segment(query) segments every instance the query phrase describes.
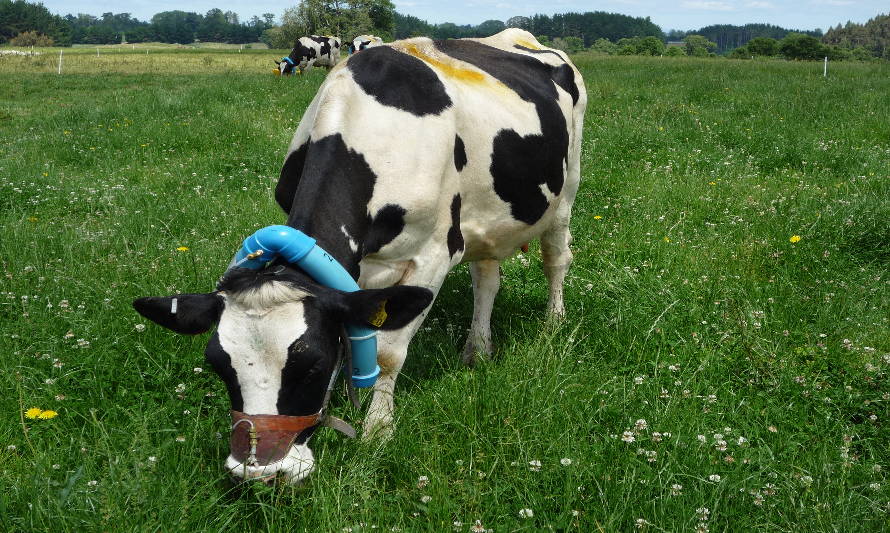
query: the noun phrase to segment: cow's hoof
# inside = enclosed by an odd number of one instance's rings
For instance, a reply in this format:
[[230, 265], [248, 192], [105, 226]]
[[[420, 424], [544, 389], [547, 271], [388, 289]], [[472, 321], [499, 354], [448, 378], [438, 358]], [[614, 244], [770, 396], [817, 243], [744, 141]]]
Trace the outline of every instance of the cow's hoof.
[[484, 349], [476, 347], [475, 343], [467, 342], [462, 353], [462, 361], [469, 367], [474, 367], [479, 360], [489, 358], [494, 349], [490, 343]]

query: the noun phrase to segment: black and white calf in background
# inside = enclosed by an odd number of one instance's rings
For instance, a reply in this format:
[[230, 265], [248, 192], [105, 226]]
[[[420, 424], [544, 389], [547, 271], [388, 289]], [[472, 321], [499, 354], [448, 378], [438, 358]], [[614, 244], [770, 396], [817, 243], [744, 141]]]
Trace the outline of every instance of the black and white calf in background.
[[[225, 383], [232, 403], [234, 426], [227, 469], [244, 479], [279, 474], [290, 482], [302, 479], [314, 469], [314, 460], [307, 441], [323, 419], [328, 390], [339, 364], [343, 337], [358, 338], [352, 333], [342, 334], [343, 326], [378, 329], [376, 359], [381, 369], [364, 424], [364, 436], [386, 437], [392, 431], [394, 386], [412, 339], [449, 270], [461, 262], [470, 262], [474, 294], [472, 326], [463, 351], [465, 362], [491, 352], [490, 315], [499, 284], [499, 263], [528, 241], [540, 238], [545, 273], [549, 283], [549, 314], [564, 315], [563, 282], [571, 262], [569, 218], [579, 184], [582, 128], [587, 98], [582, 76], [562, 51], [543, 47], [526, 31], [511, 28], [489, 38], [439, 41], [417, 38], [366, 49], [333, 69], [306, 110], [285, 158], [274, 196], [287, 215], [287, 233], [299, 230], [324, 260], [340, 264], [363, 289], [342, 293], [297, 266], [301, 261], [287, 241], [269, 248], [276, 252], [267, 256], [254, 244], [261, 231], [245, 241], [239, 261], [275, 260], [261, 269], [229, 268], [215, 292], [140, 299], [133, 304], [142, 315], [179, 333], [197, 334], [217, 326], [207, 345], [206, 358]], [[374, 135], [366, 135], [369, 124], [387, 124]]]
[[355, 38], [349, 46], [349, 55], [353, 54], [371, 47], [379, 46], [383, 44], [383, 39], [379, 37], [371, 35], [360, 35]]
[[280, 60], [275, 62], [281, 75], [293, 74], [296, 69], [300, 73], [314, 66], [323, 66], [329, 69], [335, 66], [340, 59], [341, 40], [335, 37], [311, 35], [307, 37], [302, 37], [297, 40], [291, 52]]

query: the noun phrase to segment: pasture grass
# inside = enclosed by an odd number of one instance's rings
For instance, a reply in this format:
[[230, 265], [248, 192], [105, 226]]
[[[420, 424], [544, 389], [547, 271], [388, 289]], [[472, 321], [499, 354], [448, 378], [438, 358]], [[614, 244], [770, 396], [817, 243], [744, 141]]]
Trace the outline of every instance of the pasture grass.
[[[149, 60], [120, 51], [122, 64], [82, 53], [60, 77], [45, 58], [0, 58], [0, 232], [0, 335], [0, 522], [4, 531], [341, 531], [469, 531], [475, 526], [496, 531], [885, 531], [890, 511], [888, 265], [890, 258], [890, 67], [883, 64], [837, 64], [825, 80], [816, 64], [578, 56], [589, 94], [583, 151], [583, 180], [573, 220], [575, 263], [566, 284], [567, 318], [562, 323], [545, 322], [546, 288], [537, 251], [507, 259], [493, 319], [498, 354], [471, 370], [458, 357], [472, 308], [467, 268], [453, 271], [415, 342], [397, 388], [397, 429], [390, 443], [352, 442], [324, 429], [313, 441], [319, 470], [304, 487], [232, 486], [221, 468], [228, 449], [228, 398], [201, 356], [207, 338], [181, 337], [143, 321], [129, 306], [134, 297], [210, 290], [242, 238], [257, 228], [284, 220], [271, 195], [287, 145], [324, 72], [286, 79], [271, 76], [265, 52], [210, 53], [221, 68], [203, 68], [204, 52], [148, 53]], [[337, 395], [333, 413], [356, 420], [362, 416]], [[26, 419], [31, 407], [58, 412], [52, 419]]]

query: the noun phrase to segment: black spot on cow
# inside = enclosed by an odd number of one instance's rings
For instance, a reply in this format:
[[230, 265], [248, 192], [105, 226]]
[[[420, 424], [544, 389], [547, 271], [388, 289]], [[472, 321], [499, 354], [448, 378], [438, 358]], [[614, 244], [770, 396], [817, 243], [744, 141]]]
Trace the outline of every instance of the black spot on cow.
[[561, 85], [565, 82], [566, 73], [560, 68], [546, 64], [531, 56], [504, 51], [475, 41], [457, 40], [435, 41], [436, 46], [447, 55], [471, 64], [488, 73], [519, 95], [519, 97], [535, 106], [541, 124], [542, 134], [522, 136], [512, 130], [501, 130], [493, 140], [491, 171], [495, 191], [501, 199], [510, 204], [512, 217], [531, 225], [538, 221], [550, 205], [540, 188], [544, 184], [555, 195], [560, 193], [564, 180], [564, 165], [567, 160], [569, 140], [566, 121], [558, 104], [558, 94], [554, 83]]
[[369, 216], [369, 227], [363, 243], [363, 255], [367, 255], [379, 251], [382, 247], [390, 242], [401, 233], [405, 226], [404, 217], [406, 211], [403, 207], [393, 204], [387, 204], [377, 212], [376, 216], [371, 220]]
[[452, 101], [446, 92], [444, 86], [435, 73], [426, 63], [412, 56], [398, 52], [389, 47], [372, 47], [350, 58], [347, 64], [356, 83], [367, 93], [383, 105], [399, 109], [419, 116], [439, 114], [452, 105]]
[[310, 326], [302, 336], [294, 341], [289, 347], [286, 361], [281, 373], [281, 386], [279, 390], [276, 405], [280, 414], [297, 415], [307, 415], [317, 413], [321, 408], [328, 384], [337, 359], [328, 355], [337, 353], [338, 346], [334, 342], [338, 337], [338, 321], [326, 320], [318, 306], [314, 305], [304, 305], [305, 320]]
[[463, 169], [468, 162], [464, 144], [462, 140], [458, 135], [455, 139], [454, 154], [454, 161], [456, 169], [459, 173]]
[[460, 227], [461, 196], [458, 194], [453, 197], [451, 208], [451, 226], [448, 231], [447, 236], [447, 243], [450, 257], [452, 257], [459, 251], [464, 250], [464, 239]]
[[552, 78], [555, 83], [564, 90], [572, 97], [573, 105], [577, 104], [579, 97], [579, 91], [574, 79], [574, 70], [567, 64], [563, 64], [562, 66], [556, 67], [552, 73]]
[[309, 140], [288, 155], [280, 173], [279, 181], [276, 187], [275, 194], [275, 199], [285, 213], [289, 213], [294, 197], [294, 195], [299, 184], [309, 145]]
[[[349, 245], [349, 239], [343, 232], [342, 227], [356, 243], [363, 243], [371, 223], [368, 213], [368, 207], [376, 181], [376, 176], [362, 155], [348, 147], [339, 133], [316, 140], [311, 140], [306, 147], [305, 156], [294, 156], [293, 169], [299, 165], [298, 157], [304, 157], [301, 174], [283, 172], [276, 191], [276, 198], [283, 208], [288, 203], [284, 196], [293, 190], [287, 225], [300, 230], [317, 240], [318, 244], [340, 262], [356, 280], [359, 273], [358, 263], [362, 256], [362, 248], [354, 253]], [[335, 219], [339, 224], [330, 224]]]
[[[357, 279], [359, 272], [358, 263], [364, 256], [378, 251], [398, 236], [404, 230], [406, 209], [394, 204], [386, 204], [372, 216], [368, 211], [368, 205], [372, 196], [377, 177], [361, 154], [348, 147], [339, 133], [317, 140], [310, 140], [289, 155], [285, 163], [275, 192], [276, 200], [289, 215], [287, 224], [316, 239], [320, 246], [334, 257]], [[350, 246], [350, 239], [359, 246], [355, 252]], [[330, 220], [336, 220], [338, 224], [331, 224]]]

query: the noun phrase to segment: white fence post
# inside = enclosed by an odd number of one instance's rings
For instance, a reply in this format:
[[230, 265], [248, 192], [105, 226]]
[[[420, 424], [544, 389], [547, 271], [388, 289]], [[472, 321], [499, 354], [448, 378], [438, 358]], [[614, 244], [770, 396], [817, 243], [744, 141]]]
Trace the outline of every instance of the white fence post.
[[828, 58], [827, 55], [824, 59], [824, 64], [823, 77], [827, 77], [827, 72]]
[[59, 62], [58, 69], [58, 73], [60, 76], [62, 69], [62, 58], [63, 50], [60, 50]]

